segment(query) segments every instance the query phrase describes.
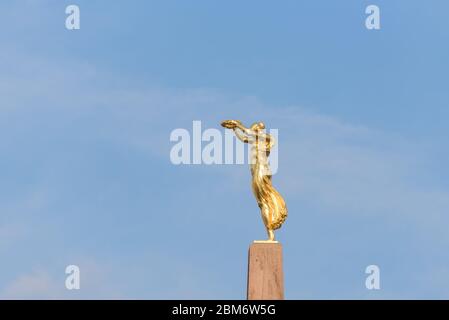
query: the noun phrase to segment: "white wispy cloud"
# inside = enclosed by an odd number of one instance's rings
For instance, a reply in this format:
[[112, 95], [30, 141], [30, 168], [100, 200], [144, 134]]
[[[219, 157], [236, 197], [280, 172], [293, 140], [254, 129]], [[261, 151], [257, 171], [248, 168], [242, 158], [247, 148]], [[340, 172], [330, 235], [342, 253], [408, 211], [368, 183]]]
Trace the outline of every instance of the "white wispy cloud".
[[40, 270], [36, 270], [30, 273], [22, 275], [17, 278], [11, 283], [6, 286], [0, 293], [0, 298], [5, 299], [57, 299], [63, 297], [63, 289], [46, 271]]

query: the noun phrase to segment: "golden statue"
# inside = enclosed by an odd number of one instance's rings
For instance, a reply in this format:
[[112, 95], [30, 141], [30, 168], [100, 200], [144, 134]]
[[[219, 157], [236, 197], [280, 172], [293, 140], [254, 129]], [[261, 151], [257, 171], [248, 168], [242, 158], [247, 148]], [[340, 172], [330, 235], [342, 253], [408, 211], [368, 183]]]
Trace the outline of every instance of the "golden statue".
[[268, 241], [274, 242], [274, 230], [279, 229], [287, 217], [287, 208], [284, 200], [280, 194], [276, 191], [272, 185], [272, 176], [268, 161], [270, 151], [275, 142], [272, 136], [264, 132], [265, 126], [262, 122], [255, 123], [249, 128], [245, 127], [239, 120], [225, 120], [220, 124], [224, 127], [233, 130], [238, 139], [245, 143], [251, 144], [251, 158], [250, 163], [252, 178], [252, 188], [260, 209], [263, 221], [267, 230], [268, 236]]

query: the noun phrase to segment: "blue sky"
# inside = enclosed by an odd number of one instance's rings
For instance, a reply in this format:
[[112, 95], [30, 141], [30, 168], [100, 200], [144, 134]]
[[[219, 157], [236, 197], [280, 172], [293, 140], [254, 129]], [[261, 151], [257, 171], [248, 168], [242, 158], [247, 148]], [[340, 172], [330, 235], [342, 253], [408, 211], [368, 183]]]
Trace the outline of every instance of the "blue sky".
[[[175, 166], [170, 163], [170, 132], [177, 128], [192, 128], [192, 120], [201, 120], [204, 128], [218, 128], [222, 119], [237, 118], [248, 124], [260, 120], [279, 131], [279, 170], [272, 180], [286, 200], [290, 216], [277, 236], [284, 246], [284, 259], [286, 298], [295, 299], [449, 298], [449, 241], [448, 124], [449, 29], [447, 19], [449, 4], [445, 1], [244, 1], [119, 1], [38, 1], [3, 1], [0, 5], [0, 298], [148, 298], [239, 299], [245, 297], [248, 244], [265, 236], [257, 205], [251, 193], [249, 168], [245, 165]], [[64, 268], [71, 263], [81, 266], [81, 291], [66, 291]], [[76, 3], [81, 8], [81, 31], [65, 30], [65, 6]], [[365, 267], [374, 263], [381, 267], [381, 291], [368, 291], [365, 287]], [[365, 9], [368, 4], [377, 4], [381, 11], [381, 30], [369, 31], [364, 27]]]

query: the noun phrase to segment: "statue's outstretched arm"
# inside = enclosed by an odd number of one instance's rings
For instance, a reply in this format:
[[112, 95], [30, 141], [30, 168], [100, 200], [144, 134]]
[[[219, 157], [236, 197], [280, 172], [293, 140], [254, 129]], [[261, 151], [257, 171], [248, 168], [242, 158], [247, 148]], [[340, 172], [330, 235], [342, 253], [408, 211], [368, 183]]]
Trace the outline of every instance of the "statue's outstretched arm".
[[247, 135], [249, 137], [255, 137], [256, 135], [256, 133], [252, 130], [251, 129], [244, 126], [243, 124], [239, 123], [236, 125], [236, 129], [240, 129], [242, 132], [243, 133]]
[[249, 128], [245, 127], [239, 120], [224, 120], [221, 125], [226, 128], [231, 129], [233, 130], [236, 135], [238, 139], [245, 143], [250, 143], [254, 141], [254, 137], [256, 136], [255, 132]]
[[245, 134], [242, 130], [238, 128], [233, 128], [234, 132], [238, 139], [245, 143], [247, 143], [251, 140], [249, 140], [249, 136]]

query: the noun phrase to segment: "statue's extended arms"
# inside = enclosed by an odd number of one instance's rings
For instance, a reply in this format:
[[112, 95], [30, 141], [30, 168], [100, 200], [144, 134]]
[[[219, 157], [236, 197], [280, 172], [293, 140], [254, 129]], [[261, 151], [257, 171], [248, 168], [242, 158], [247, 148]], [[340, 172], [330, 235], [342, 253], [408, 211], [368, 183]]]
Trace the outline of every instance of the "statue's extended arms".
[[238, 139], [245, 143], [248, 143], [249, 141], [249, 136], [245, 135], [242, 130], [238, 128], [233, 128], [234, 132]]
[[238, 139], [245, 143], [249, 143], [253, 142], [254, 138], [256, 135], [253, 130], [244, 126], [240, 121], [236, 120], [224, 120], [221, 125], [226, 128], [231, 129], [233, 130]]
[[[246, 127], [242, 124], [239, 122], [236, 126], [236, 128], [234, 129], [240, 129], [242, 133], [246, 134], [249, 137], [255, 137], [256, 135], [256, 133], [252, 130], [251, 129]], [[235, 131], [236, 133], [236, 130], [234, 130]]]

